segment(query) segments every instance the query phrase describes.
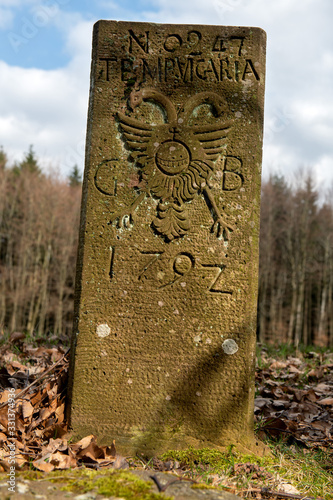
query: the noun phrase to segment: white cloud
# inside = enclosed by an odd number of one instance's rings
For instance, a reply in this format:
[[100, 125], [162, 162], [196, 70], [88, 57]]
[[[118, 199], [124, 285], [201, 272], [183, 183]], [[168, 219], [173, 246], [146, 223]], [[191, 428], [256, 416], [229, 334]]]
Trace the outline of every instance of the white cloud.
[[[27, 150], [29, 144], [34, 144], [37, 153], [44, 163], [53, 162], [63, 163], [64, 174], [73, 165], [69, 162], [73, 159], [68, 157], [68, 164], [66, 164], [66, 151], [71, 152], [82, 139], [82, 128], [85, 123], [87, 106], [82, 105], [87, 102], [88, 94], [87, 85], [77, 86], [77, 75], [65, 70], [47, 71], [31, 69], [14, 68], [0, 62], [0, 71], [5, 78], [0, 83], [0, 93], [6, 92], [6, 99], [0, 102], [0, 136], [5, 149], [9, 151], [11, 158], [17, 160], [21, 158], [22, 152]], [[5, 79], [6, 89], [2, 88]], [[83, 81], [88, 79], [86, 74]]]
[[299, 166], [297, 155], [292, 151], [286, 151], [283, 145], [277, 142], [269, 144], [264, 143], [263, 156], [265, 168], [263, 173], [266, 175], [275, 172], [284, 173], [288, 172], [288, 166], [292, 166], [290, 170], [293, 170]]
[[0, 0], [0, 30], [11, 30], [15, 16], [16, 10], [19, 6], [21, 8], [24, 7], [30, 7], [38, 2], [40, 5], [40, 0]]
[[73, 28], [73, 24], [68, 31], [66, 43], [66, 48], [68, 52], [72, 58], [72, 65], [79, 62], [86, 66], [90, 69], [90, 62], [92, 46], [92, 39], [93, 21], [79, 21]]
[[34, 144], [37, 155], [42, 159], [43, 165], [51, 164], [59, 164], [65, 176], [76, 162], [82, 168], [84, 157], [84, 136], [86, 123], [89, 89], [89, 79], [92, 23], [82, 22], [71, 28], [67, 41], [67, 48], [73, 57], [67, 67], [56, 70], [44, 70], [32, 68], [28, 69], [10, 66], [4, 62], [0, 62], [0, 72], [2, 76], [0, 83], [0, 94], [6, 98], [0, 100], [0, 135], [2, 143], [11, 160], [21, 160], [23, 151], [27, 151], [29, 144]]
[[0, 29], [6, 30], [10, 28], [12, 26], [12, 22], [14, 17], [12, 10], [7, 9], [2, 7], [0, 7]]
[[9, 7], [13, 8], [18, 6], [23, 5], [26, 3], [30, 3], [28, 0], [28, 2], [25, 0], [0, 0], [0, 7]]
[[324, 185], [325, 188], [327, 185], [327, 181], [328, 179], [332, 180], [333, 164], [333, 160], [332, 156], [324, 155], [323, 156], [319, 158], [317, 162], [314, 166], [314, 172], [316, 176], [318, 183]]

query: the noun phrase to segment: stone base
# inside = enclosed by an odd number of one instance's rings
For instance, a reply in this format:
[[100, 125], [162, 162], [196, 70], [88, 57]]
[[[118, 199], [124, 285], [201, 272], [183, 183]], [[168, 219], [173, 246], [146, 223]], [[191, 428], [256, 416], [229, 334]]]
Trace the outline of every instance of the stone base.
[[196, 449], [210, 448], [218, 450], [222, 452], [227, 452], [231, 446], [240, 453], [245, 454], [252, 454], [259, 457], [266, 456], [271, 454], [269, 448], [252, 434], [238, 438], [230, 436], [227, 438], [212, 441], [189, 436], [181, 432], [181, 430], [175, 431], [171, 430], [162, 433], [155, 430], [148, 431], [144, 431], [137, 429], [133, 429], [129, 432], [119, 433], [119, 429], [114, 429], [104, 426], [93, 426], [80, 423], [81, 424], [75, 427], [81, 431], [71, 432], [72, 440], [75, 442], [90, 434], [96, 435], [98, 444], [110, 446], [114, 440], [117, 452], [123, 456], [135, 456], [140, 455], [149, 458], [160, 455], [170, 450], [182, 450], [192, 447]]

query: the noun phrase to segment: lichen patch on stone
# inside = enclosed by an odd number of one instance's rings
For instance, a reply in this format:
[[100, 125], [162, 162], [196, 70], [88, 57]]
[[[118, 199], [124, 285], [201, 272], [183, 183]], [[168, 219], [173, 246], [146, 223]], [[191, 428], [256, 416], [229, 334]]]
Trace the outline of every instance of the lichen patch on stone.
[[238, 350], [239, 348], [236, 342], [232, 339], [226, 339], [222, 344], [222, 348], [225, 353], [229, 355], [235, 354]]
[[99, 324], [96, 329], [96, 333], [98, 337], [102, 338], [106, 337], [110, 335], [111, 331], [110, 327], [105, 323], [103, 324]]

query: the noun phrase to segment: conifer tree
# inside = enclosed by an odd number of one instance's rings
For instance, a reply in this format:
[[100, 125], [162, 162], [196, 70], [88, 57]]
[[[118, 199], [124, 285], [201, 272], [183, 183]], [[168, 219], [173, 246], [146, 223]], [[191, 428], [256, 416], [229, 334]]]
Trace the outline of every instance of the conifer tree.
[[2, 170], [6, 167], [7, 161], [7, 156], [3, 149], [3, 146], [0, 146], [0, 170]]
[[13, 169], [14, 173], [19, 174], [24, 171], [32, 173], [41, 174], [41, 170], [38, 164], [38, 161], [36, 157], [36, 154], [33, 148], [33, 145], [30, 145], [29, 148], [28, 152], [25, 153], [23, 159], [20, 163], [15, 165]]
[[78, 166], [75, 164], [68, 178], [70, 187], [74, 187], [79, 186], [82, 184], [80, 171], [79, 170]]

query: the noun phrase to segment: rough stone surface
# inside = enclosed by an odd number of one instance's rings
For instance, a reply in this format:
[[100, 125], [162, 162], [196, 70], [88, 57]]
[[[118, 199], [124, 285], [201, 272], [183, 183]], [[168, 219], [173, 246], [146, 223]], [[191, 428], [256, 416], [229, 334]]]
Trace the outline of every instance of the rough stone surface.
[[258, 257], [259, 209], [265, 67], [265, 33], [259, 28], [176, 25], [99, 21], [94, 28], [91, 83], [76, 290], [75, 323], [72, 348], [69, 417], [76, 437], [94, 433], [104, 444], [116, 440], [117, 449], [124, 454], [139, 452], [154, 453], [170, 448], [235, 444], [254, 449], [253, 424], [254, 374]]
[[[201, 488], [193, 488], [194, 482], [183, 480], [177, 480], [179, 477], [169, 474], [160, 472], [154, 473], [147, 471], [133, 471], [133, 473], [141, 479], [152, 482], [151, 476], [154, 475], [158, 480], [161, 486], [164, 487], [169, 483], [164, 493], [168, 497], [174, 498], [174, 500], [239, 500], [240, 497], [231, 493], [215, 488], [199, 489]], [[153, 483], [154, 485], [152, 488], [153, 491], [158, 492], [157, 486]]]
[[[8, 491], [6, 478], [0, 477], [0, 498], [6, 500], [47, 500], [60, 499], [87, 500], [106, 500], [107, 497], [94, 491], [80, 494], [61, 490], [69, 483], [65, 480], [55, 483], [47, 480], [47, 476], [41, 480], [19, 480], [16, 485], [15, 492]], [[174, 500], [238, 500], [240, 497], [225, 491], [216, 488], [212, 489], [192, 489], [193, 482], [183, 480], [175, 482], [166, 487], [165, 492], [161, 492], [161, 497], [174, 498]], [[151, 478], [152, 475], [156, 476], [162, 488], [178, 477], [167, 473], [138, 470], [133, 470], [132, 473], [141, 479], [151, 483], [151, 491], [158, 494], [158, 488]], [[122, 500], [112, 495], [109, 499], [118, 500]]]

